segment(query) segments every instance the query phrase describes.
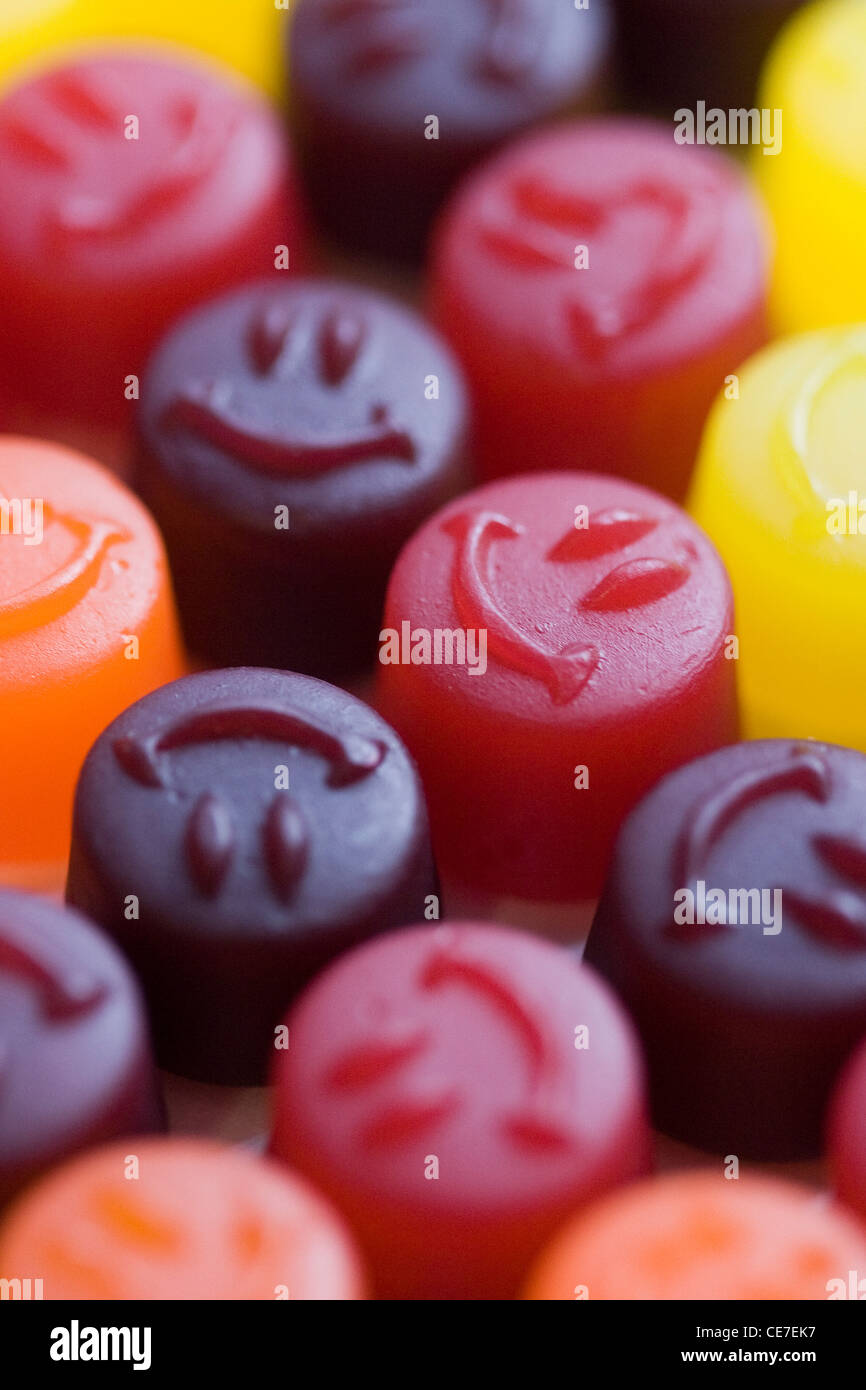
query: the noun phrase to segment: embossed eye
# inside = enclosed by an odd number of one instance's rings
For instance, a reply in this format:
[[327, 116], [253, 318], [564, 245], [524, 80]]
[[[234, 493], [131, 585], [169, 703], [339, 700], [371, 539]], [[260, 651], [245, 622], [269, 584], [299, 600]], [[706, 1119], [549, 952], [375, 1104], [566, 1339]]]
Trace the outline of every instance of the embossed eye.
[[228, 872], [235, 849], [235, 834], [230, 810], [220, 798], [208, 793], [198, 800], [188, 823], [186, 839], [186, 855], [192, 876], [205, 896], [213, 897], [218, 893]]
[[658, 524], [656, 520], [623, 508], [611, 508], [593, 515], [585, 528], [572, 527], [548, 553], [548, 559], [565, 563], [590, 559], [615, 551], [620, 551], [643, 538], [656, 528]]
[[277, 305], [270, 305], [253, 317], [247, 332], [247, 346], [250, 358], [256, 371], [263, 376], [269, 375], [286, 350], [289, 339], [295, 323], [295, 314]]
[[[222, 740], [266, 739], [315, 752], [328, 764], [327, 785], [338, 789], [366, 779], [379, 767], [386, 753], [383, 743], [357, 735], [340, 736], [299, 715], [290, 714], [281, 706], [261, 704], [254, 707], [225, 708], [215, 707], [200, 711], [147, 738], [117, 737], [111, 745], [116, 760], [126, 775], [147, 789], [176, 789], [177, 783], [169, 754], [181, 749]], [[190, 876], [204, 896], [216, 897], [223, 887], [237, 853], [237, 827], [230, 807], [222, 798], [209, 791], [197, 798], [186, 828], [185, 850]], [[270, 803], [261, 830], [260, 854], [276, 896], [287, 902], [303, 876], [309, 857], [309, 829], [300, 804], [286, 792], [278, 792]]]
[[319, 368], [321, 377], [331, 386], [340, 385], [355, 365], [368, 337], [367, 325], [361, 316], [346, 310], [334, 310], [323, 320], [318, 339]]
[[674, 592], [687, 581], [690, 573], [684, 564], [648, 557], [624, 562], [609, 573], [581, 600], [581, 607], [597, 611], [622, 611], [650, 604]]

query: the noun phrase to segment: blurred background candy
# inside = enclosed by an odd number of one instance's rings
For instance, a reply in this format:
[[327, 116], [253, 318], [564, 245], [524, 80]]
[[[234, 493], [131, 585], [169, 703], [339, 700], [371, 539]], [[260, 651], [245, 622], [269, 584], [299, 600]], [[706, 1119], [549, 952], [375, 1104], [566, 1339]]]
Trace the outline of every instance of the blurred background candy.
[[779, 158], [754, 157], [753, 169], [774, 219], [778, 245], [773, 301], [775, 327], [783, 333], [866, 319], [866, 277], [863, 266], [863, 248], [866, 235], [866, 9], [861, 0], [821, 0], [805, 9], [789, 24], [769, 57], [758, 100], [760, 106], [783, 112], [783, 147]]
[[847, 1280], [849, 1269], [862, 1269], [866, 1260], [866, 1233], [848, 1215], [826, 1206], [811, 1191], [786, 1182], [750, 1177], [728, 1182], [719, 1174], [675, 1174], [630, 1187], [593, 1206], [564, 1229], [537, 1262], [523, 1296], [533, 1300], [811, 1300], [826, 1300], [834, 1280]]
[[57, 890], [62, 882], [69, 841], [74, 784], [89, 745], [117, 713], [146, 692], [182, 674], [184, 666], [164, 550], [154, 522], [138, 501], [100, 465], [56, 445], [0, 436], [0, 510], [9, 518], [0, 538], [0, 881]]
[[287, 1019], [292, 1047], [275, 1053], [273, 1153], [317, 1183], [344, 1215], [361, 1242], [378, 1296], [385, 1298], [492, 1299], [514, 1297], [529, 1262], [567, 1214], [607, 1189], [649, 1171], [640, 1050], [628, 1020], [592, 971], [568, 964], [558, 948], [520, 933], [478, 924], [451, 923], [444, 927], [408, 929], [370, 943], [338, 961], [310, 987]]
[[291, 155], [277, 116], [261, 96], [193, 54], [156, 54], [134, 46], [102, 49], [73, 60], [62, 59], [36, 77], [7, 89], [0, 100], [0, 296], [5, 334], [0, 357], [0, 413], [17, 428], [58, 436], [119, 451], [129, 434], [145, 359], [171, 319], [194, 303], [239, 280], [303, 268], [303, 229]]
[[326, 1202], [304, 1181], [255, 1156], [212, 1142], [182, 1138], [132, 1140], [94, 1150], [55, 1170], [20, 1199], [0, 1232], [0, 1269], [40, 1272], [45, 1300], [353, 1300], [365, 1297], [365, 1280], [353, 1239]]
[[746, 736], [816, 737], [866, 750], [866, 720], [861, 693], [866, 686], [866, 649], [861, 618], [866, 600], [866, 494], [860, 495], [866, 423], [866, 329], [865, 325], [780, 340], [740, 368], [736, 392], [721, 395], [707, 423], [689, 501], [690, 512], [715, 542], [730, 574], [736, 602], [740, 690]]
[[608, 91], [611, 51], [608, 0], [580, 8], [560, 0], [297, 0], [290, 28], [288, 63], [291, 111], [308, 191], [321, 229], [342, 246], [378, 257], [417, 260], [422, 256], [433, 217], [457, 179], [499, 145], [541, 121], [600, 108]]
[[139, 989], [123, 959], [107, 940], [80, 915], [33, 896], [0, 889], [0, 1206], [48, 1167], [77, 1152], [122, 1135], [131, 1136], [163, 1127], [163, 1111]]
[[432, 316], [463, 362], [474, 398], [479, 470], [487, 477], [539, 469], [578, 468], [631, 477], [679, 499], [686, 489], [706, 412], [728, 374], [765, 342], [770, 247], [763, 212], [744, 174], [719, 151], [677, 146], [670, 128], [633, 119], [567, 123], [516, 142], [467, 178], [447, 208], [434, 238], [429, 290]]

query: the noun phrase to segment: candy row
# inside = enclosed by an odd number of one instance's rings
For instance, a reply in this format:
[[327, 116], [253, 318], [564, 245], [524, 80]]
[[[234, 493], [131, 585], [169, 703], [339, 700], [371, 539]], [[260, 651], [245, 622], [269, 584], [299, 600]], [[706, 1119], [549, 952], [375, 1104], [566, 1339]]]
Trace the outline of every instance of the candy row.
[[[478, 406], [478, 462], [485, 477], [535, 466], [579, 466], [633, 477], [679, 497], [685, 491], [704, 417], [719, 383], [767, 338], [768, 323], [789, 332], [866, 318], [859, 253], [866, 225], [866, 188], [858, 158], [864, 123], [864, 12], [858, 0], [807, 7], [775, 47], [759, 107], [717, 113], [736, 122], [723, 141], [669, 121], [698, 113], [683, 107], [658, 126], [633, 118], [575, 122], [575, 111], [599, 108], [593, 94], [604, 65], [608, 24], [603, 5], [576, 7], [540, 0], [497, 6], [470, 0], [404, 5], [393, 0], [300, 0], [293, 22], [291, 132], [263, 97], [191, 55], [133, 45], [49, 57], [36, 73], [13, 84], [0, 99], [0, 287], [6, 326], [0, 383], [0, 420], [7, 428], [81, 442], [123, 460], [128, 449], [130, 409], [146, 359], [169, 323], [186, 309], [236, 282], [304, 270], [317, 262], [306, 212], [347, 250], [363, 247], [386, 259], [430, 249], [432, 308], [462, 360]], [[712, 143], [755, 145], [753, 168], [778, 233], [773, 287], [765, 216], [752, 188]], [[649, 58], [648, 33], [670, 52], [669, 30], [657, 5], [650, 24], [626, 26]], [[709, 6], [687, 0], [668, 19], [682, 39], [687, 12], [707, 26]], [[777, 24], [790, 3], [760, 4], [761, 23]], [[755, 143], [768, 116], [778, 119], [777, 144]], [[535, 125], [556, 115], [568, 119], [535, 133]]]
[[[38, 1280], [43, 1298], [360, 1298], [511, 1298], [525, 1285], [530, 1298], [859, 1298], [848, 1290], [849, 1272], [864, 1269], [866, 1234], [851, 1213], [791, 1185], [739, 1173], [737, 1154], [726, 1154], [724, 1171], [646, 1178], [651, 1166], [642, 1056], [630, 1021], [596, 973], [556, 946], [502, 927], [462, 923], [401, 929], [351, 951], [317, 978], [274, 1032], [272, 1161], [198, 1140], [145, 1138], [163, 1125], [137, 986], [118, 952], [82, 916], [32, 897], [0, 894], [0, 977], [16, 1042], [7, 1071], [0, 1145], [0, 1187], [4, 1196], [48, 1164], [90, 1148], [28, 1187], [0, 1224], [0, 1275], [7, 1280]], [[737, 1147], [751, 1116], [766, 1133], [768, 1085], [775, 1081], [774, 1115], [784, 1128], [797, 1079], [810, 1088], [809, 1028], [821, 1044], [825, 1022], [801, 1011], [799, 1039], [768, 1007], [763, 1037], [754, 998], [724, 1015], [725, 1053], [717, 1056], [710, 999], [703, 1059], [685, 1016], [716, 960], [698, 981], [676, 972], [670, 946], [640, 940], [660, 961], [670, 997], [691, 992], [674, 1017], [644, 1025], [655, 1102], [663, 1111], [677, 1085], [677, 1125], [728, 1115], [734, 1091], [742, 1110], [729, 1132]], [[834, 1096], [827, 1130], [837, 1197], [866, 1219], [866, 1052], [864, 1046], [845, 1071]], [[226, 1024], [187, 991], [186, 1031], [217, 1034]], [[656, 1067], [659, 1042], [686, 1070]], [[600, 918], [601, 953], [612, 935], [610, 907]], [[200, 958], [225, 948], [215, 933], [204, 939]], [[153, 1012], [158, 1032], [167, 1025], [163, 997]]]

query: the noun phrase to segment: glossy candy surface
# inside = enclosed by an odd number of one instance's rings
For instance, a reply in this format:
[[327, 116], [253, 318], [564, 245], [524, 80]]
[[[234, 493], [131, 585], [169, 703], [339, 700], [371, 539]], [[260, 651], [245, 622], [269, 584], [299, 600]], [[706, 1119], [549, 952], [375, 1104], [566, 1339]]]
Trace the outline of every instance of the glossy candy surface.
[[707, 425], [689, 503], [691, 512], [715, 542], [727, 566], [734, 589], [740, 645], [738, 665], [746, 736], [815, 737], [866, 750], [866, 723], [861, 692], [866, 686], [866, 649], [861, 620], [866, 600], [866, 490], [863, 486], [863, 439], [866, 428], [866, 327], [859, 326], [782, 340], [749, 362], [739, 374], [739, 399], [720, 399]]
[[[125, 712], [102, 735], [88, 757], [77, 791], [67, 898], [101, 923], [131, 957], [149, 1002], [159, 1061], [170, 1070], [202, 1080], [242, 1084], [260, 1080], [274, 1044], [274, 1027], [298, 990], [334, 956], [370, 935], [424, 916], [426, 895], [437, 893], [423, 795], [414, 768], [394, 732], [366, 706], [341, 690], [298, 675], [248, 668], [194, 675], [162, 689]], [[127, 912], [130, 893], [138, 900], [137, 916]]]
[[80, 1150], [116, 1137], [162, 1128], [162, 1114], [146, 1023], [138, 989], [124, 961], [104, 936], [77, 914], [32, 896], [0, 890], [0, 1205], [44, 1169]]
[[277, 246], [288, 245], [291, 268], [300, 267], [300, 217], [285, 140], [278, 119], [262, 98], [193, 56], [111, 49], [64, 62], [5, 92], [0, 103], [0, 294], [4, 309], [4, 348], [0, 358], [0, 403], [39, 418], [105, 426], [130, 420], [129, 376], [140, 374], [149, 351], [171, 318], [218, 288], [274, 270]]
[[664, 770], [737, 737], [735, 665], [724, 657], [733, 618], [729, 585], [719, 558], [700, 531], [671, 502], [622, 480], [564, 472], [501, 481], [463, 496], [432, 518], [405, 547], [390, 582], [382, 629], [419, 634], [463, 629], [468, 656], [478, 646], [484, 662], [411, 664], [411, 655], [381, 666], [376, 698], [407, 741], [425, 780], [439, 864], [473, 886], [493, 893], [562, 901], [598, 893], [614, 836], [626, 811]]
[[214, 662], [268, 664], [324, 676], [337, 675], [373, 662], [387, 577], [401, 546], [429, 514], [465, 485], [468, 418], [461, 373], [447, 349], [414, 314], [381, 295], [335, 281], [301, 281], [291, 285], [246, 287], [205, 305], [176, 325], [159, 348], [143, 386], [136, 481], [165, 535], [189, 645]]
[[632, 1012], [648, 1052], [654, 1115], [658, 1127], [674, 1137], [719, 1154], [780, 1161], [818, 1155], [826, 1103], [839, 1069], [866, 1028], [866, 757], [845, 748], [783, 740], [751, 742], [720, 750], [669, 775], [652, 790], [623, 825], [587, 947], [586, 959], [606, 977]]
[[110, 474], [87, 459], [51, 444], [0, 436], [0, 881], [37, 885], [42, 870], [67, 854], [74, 784], [88, 747], [109, 721], [132, 700], [184, 671], [163, 546], [149, 513]]
[[381, 257], [416, 258], [423, 252], [432, 217], [457, 178], [496, 147], [539, 121], [595, 107], [601, 100], [610, 48], [609, 12], [605, 0], [581, 9], [559, 0], [298, 0], [290, 30], [289, 74], [294, 125], [313, 207], [324, 230], [340, 243]]
[[769, 1300], [827, 1300], [832, 1283], [866, 1262], [866, 1234], [844, 1213], [824, 1205], [817, 1194], [789, 1183], [750, 1176], [728, 1181], [720, 1173], [677, 1173], [630, 1187], [601, 1201], [564, 1228], [537, 1262], [523, 1297], [534, 1300]]
[[312, 985], [288, 1018], [292, 1048], [277, 1054], [273, 1153], [312, 1178], [345, 1214], [369, 1260], [376, 1292], [381, 1298], [511, 1298], [530, 1259], [567, 1213], [600, 1192], [647, 1171], [649, 1153], [638, 1048], [629, 1024], [592, 972], [567, 963], [558, 947], [499, 927], [457, 924], [439, 928], [413, 928], [373, 942], [339, 961]]
[[866, 165], [862, 156], [866, 141], [866, 7], [858, 0], [830, 0], [809, 5], [786, 29], [771, 54], [758, 98], [760, 106], [783, 112], [783, 148], [779, 158], [755, 157], [754, 168], [775, 224], [778, 249], [772, 306], [776, 331], [788, 333], [866, 319], [866, 281], [863, 274], [863, 246], [866, 239]]
[[138, 1141], [97, 1149], [54, 1171], [19, 1201], [0, 1230], [0, 1276], [23, 1278], [38, 1270], [46, 1300], [352, 1300], [364, 1297], [363, 1275], [353, 1241], [331, 1209], [306, 1183], [251, 1154], [208, 1141], [172, 1138]]
[[551, 468], [584, 468], [628, 476], [676, 497], [685, 490], [707, 411], [726, 377], [764, 341], [769, 249], [763, 215], [752, 189], [736, 166], [718, 151], [675, 145], [670, 128], [625, 118], [570, 123], [524, 138], [468, 176], [442, 216], [433, 246], [431, 296], [432, 315], [464, 363], [477, 406], [479, 467], [488, 476]]

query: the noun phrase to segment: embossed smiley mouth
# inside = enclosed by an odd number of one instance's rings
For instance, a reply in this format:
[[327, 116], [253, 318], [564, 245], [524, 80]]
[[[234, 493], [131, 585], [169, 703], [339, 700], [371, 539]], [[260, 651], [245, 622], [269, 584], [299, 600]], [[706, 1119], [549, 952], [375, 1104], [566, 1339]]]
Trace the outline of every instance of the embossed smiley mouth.
[[277, 475], [317, 474], [348, 465], [376, 459], [395, 459], [410, 464], [416, 461], [417, 449], [411, 436], [392, 422], [388, 407], [382, 404], [371, 404], [368, 427], [351, 434], [336, 429], [331, 438], [323, 437], [321, 430], [294, 433], [293, 437], [259, 429], [245, 419], [233, 385], [224, 381], [194, 385], [175, 397], [164, 413], [161, 422], [168, 427], [184, 429], [257, 471]]
[[46, 504], [44, 508], [45, 526], [60, 525], [69, 530], [79, 543], [71, 558], [51, 574], [5, 598], [0, 598], [0, 638], [8, 637], [37, 626], [44, 626], [68, 613], [96, 584], [102, 565], [111, 546], [129, 539], [129, 534], [117, 525], [102, 520], [61, 514]]
[[[160, 417], [164, 427], [185, 430], [256, 471], [277, 476], [316, 474], [371, 460], [394, 460], [412, 465], [418, 458], [418, 447], [409, 432], [394, 423], [389, 406], [375, 401], [369, 405], [367, 426], [356, 429], [338, 425], [330, 436], [319, 425], [305, 433], [293, 425], [293, 433], [263, 429], [249, 419], [249, 412], [231, 380], [195, 382], [178, 392]], [[248, 362], [255, 374], [275, 390], [291, 378], [302, 357], [309, 362], [319, 389], [326, 393], [336, 391], [349, 379], [369, 347], [371, 325], [351, 308], [336, 308], [327, 313], [313, 331], [290, 310], [278, 304], [266, 304], [249, 322], [245, 345]]]

